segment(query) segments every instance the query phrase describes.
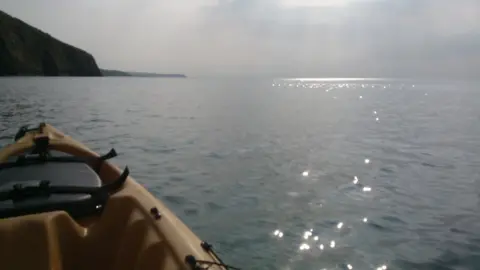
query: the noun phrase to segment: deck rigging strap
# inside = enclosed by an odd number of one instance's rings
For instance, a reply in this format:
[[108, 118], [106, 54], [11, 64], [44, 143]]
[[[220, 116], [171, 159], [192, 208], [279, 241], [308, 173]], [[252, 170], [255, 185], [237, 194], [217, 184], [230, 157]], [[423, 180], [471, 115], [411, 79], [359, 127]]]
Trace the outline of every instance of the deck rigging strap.
[[[113, 149], [108, 153], [98, 158], [67, 157], [52, 157], [49, 150], [50, 138], [47, 136], [41, 136], [34, 138], [34, 146], [30, 154], [34, 154], [39, 155], [35, 158], [29, 157], [25, 159], [25, 155], [19, 156], [16, 163], [6, 163], [0, 164], [0, 170], [6, 168], [35, 164], [42, 162], [69, 162], [76, 163], [74, 162], [85, 163], [95, 163], [90, 165], [98, 174], [104, 161], [117, 156], [117, 152]], [[14, 140], [17, 141], [22, 138], [26, 135], [26, 133], [34, 131], [35, 132], [42, 133], [44, 128], [47, 125], [44, 123], [40, 123], [37, 127], [29, 129], [27, 125], [21, 127], [15, 135]]]
[[34, 138], [34, 148], [33, 148], [31, 153], [33, 154], [37, 154], [42, 158], [49, 156], [49, 144], [50, 140], [48, 136], [44, 136], [40, 137]]
[[[222, 262], [217, 262], [201, 260], [197, 260], [193, 255], [187, 255], [185, 258], [185, 262], [189, 265], [191, 270], [207, 270], [211, 267], [215, 265], [220, 266], [228, 270], [240, 270], [242, 269], [238, 268], [225, 264]], [[204, 266], [202, 265], [207, 265], [209, 266]]]
[[[206, 252], [210, 253], [214, 258], [218, 260], [218, 262], [202, 260], [198, 260], [192, 255], [190, 255], [186, 256], [185, 261], [191, 268], [193, 270], [207, 270], [214, 265], [219, 266], [221, 266], [228, 270], [230, 269], [233, 270], [240, 270], [240, 268], [235, 267], [225, 264], [216, 253], [213, 249], [213, 246], [207, 242], [203, 242], [202, 241], [201, 246], [204, 250]], [[200, 265], [209, 265], [207, 266], [202, 266]]]
[[84, 199], [79, 201], [73, 201], [57, 202], [50, 204], [29, 204], [12, 208], [0, 209], [0, 219], [31, 214], [35, 214], [54, 211], [65, 211], [74, 218], [98, 214], [102, 212], [111, 195], [120, 189], [128, 178], [129, 170], [127, 166], [118, 179], [111, 183], [98, 187], [60, 186], [53, 186], [46, 180], [42, 181], [36, 186], [28, 186], [16, 185], [10, 190], [0, 192], [0, 201], [5, 201], [12, 200], [13, 203], [20, 202], [29, 198], [44, 197], [48, 197], [53, 194], [86, 194], [90, 195], [88, 199]]
[[221, 263], [209, 261], [199, 260], [195, 261], [200, 264], [205, 264], [210, 265], [206, 267], [205, 270], [207, 270], [214, 265], [221, 266], [227, 269], [236, 270], [240, 270], [240, 268], [238, 268], [228, 265]]
[[39, 155], [37, 156], [19, 156], [16, 161], [10, 162], [0, 163], [0, 170], [5, 169], [16, 167], [26, 166], [36, 164], [40, 164], [49, 162], [66, 163], [93, 163], [97, 172], [98, 172], [101, 165], [106, 160], [108, 160], [117, 156], [117, 152], [112, 148], [109, 152], [99, 157], [86, 157], [64, 156]]
[[25, 125], [19, 128], [19, 129], [14, 137], [14, 141], [18, 141], [20, 139], [25, 136], [25, 134], [32, 131], [41, 132], [43, 132], [42, 131], [46, 124], [45, 123], [41, 123], [37, 126], [39, 127], [32, 128], [28, 128], [28, 125]]
[[38, 186], [25, 186], [18, 184], [13, 186], [14, 189], [0, 192], [0, 201], [13, 200], [23, 200], [32, 197], [45, 196], [49, 196], [52, 194], [88, 194], [94, 197], [105, 197], [121, 188], [127, 179], [129, 174], [129, 170], [127, 166], [117, 180], [116, 180], [111, 183], [98, 187], [67, 186], [51, 186], [49, 180], [41, 180]]

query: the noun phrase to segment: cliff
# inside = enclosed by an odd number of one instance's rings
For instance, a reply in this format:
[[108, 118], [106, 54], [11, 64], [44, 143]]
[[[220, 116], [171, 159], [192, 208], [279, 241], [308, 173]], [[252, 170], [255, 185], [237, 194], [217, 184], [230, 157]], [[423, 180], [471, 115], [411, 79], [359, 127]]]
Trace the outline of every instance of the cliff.
[[82, 50], [62, 42], [14, 17], [0, 11], [0, 76], [11, 76], [15, 75], [38, 76], [102, 76], [93, 56]]

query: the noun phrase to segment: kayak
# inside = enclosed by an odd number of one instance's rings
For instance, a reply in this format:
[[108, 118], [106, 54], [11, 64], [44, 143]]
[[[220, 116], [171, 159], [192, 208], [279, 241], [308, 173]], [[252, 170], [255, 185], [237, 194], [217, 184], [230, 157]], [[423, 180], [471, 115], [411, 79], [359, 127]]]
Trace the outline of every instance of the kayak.
[[2, 269], [134, 269], [142, 270], [179, 269], [193, 270], [206, 269], [238, 269], [223, 263], [210, 244], [202, 241], [170, 210], [130, 176], [128, 167], [122, 170], [108, 160], [118, 155], [114, 149], [104, 155], [99, 155], [81, 143], [64, 134], [50, 125], [43, 123], [34, 128], [22, 127], [16, 135], [13, 142], [0, 150], [0, 259]]

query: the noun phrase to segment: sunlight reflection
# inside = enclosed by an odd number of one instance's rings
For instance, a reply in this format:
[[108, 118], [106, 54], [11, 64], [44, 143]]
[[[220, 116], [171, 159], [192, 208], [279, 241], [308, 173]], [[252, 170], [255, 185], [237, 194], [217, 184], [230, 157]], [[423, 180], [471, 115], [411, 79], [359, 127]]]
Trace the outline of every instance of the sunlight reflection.
[[339, 222], [337, 225], [337, 229], [341, 229], [343, 226], [344, 225], [343, 222]]
[[363, 191], [365, 192], [369, 192], [373, 189], [372, 188], [368, 186], [364, 186], [366, 187], [363, 187]]
[[373, 115], [374, 113], [376, 116], [377, 112], [378, 111], [373, 111]]
[[306, 82], [310, 81], [315, 82], [348, 82], [346, 81], [358, 82], [363, 81], [361, 82], [370, 81], [374, 81], [372, 82], [379, 81], [383, 81], [386, 79], [376, 78], [284, 78], [281, 80], [288, 81], [299, 81]]
[[357, 184], [359, 181], [360, 180], [356, 177], [358, 176], [354, 176], [353, 184]]
[[347, 264], [347, 268], [350, 270], [354, 269], [353, 268], [351, 264]]
[[368, 218], [366, 217], [364, 217], [363, 220], [364, 223], [367, 223], [368, 222]]
[[378, 117], [374, 120], [379, 121], [379, 118]]
[[324, 250], [324, 245], [322, 244], [320, 244], [319, 247], [320, 250]]
[[279, 237], [277, 238], [282, 238], [284, 234], [283, 233], [283, 232], [277, 229], [278, 230], [275, 230], [273, 234], [275, 234], [273, 235]]
[[380, 266], [376, 269], [379, 270], [387, 270], [388, 269], [386, 265], [381, 265], [383, 266]]
[[310, 248], [310, 246], [306, 243], [302, 243], [299, 248], [301, 250], [309, 250]]
[[363, 96], [359, 96], [359, 99], [363, 99]]
[[312, 234], [312, 232], [310, 231], [305, 231], [303, 235], [303, 237], [306, 241]]
[[309, 176], [309, 171], [307, 170], [306, 172], [305, 170], [302, 174], [302, 176], [307, 177]]
[[370, 163], [370, 159], [365, 159], [364, 162], [365, 164], [369, 164]]
[[330, 246], [331, 248], [335, 248], [336, 244], [334, 240], [333, 240], [330, 242]]
[[313, 241], [318, 241], [319, 237], [317, 236], [316, 235], [313, 239], [315, 240]]

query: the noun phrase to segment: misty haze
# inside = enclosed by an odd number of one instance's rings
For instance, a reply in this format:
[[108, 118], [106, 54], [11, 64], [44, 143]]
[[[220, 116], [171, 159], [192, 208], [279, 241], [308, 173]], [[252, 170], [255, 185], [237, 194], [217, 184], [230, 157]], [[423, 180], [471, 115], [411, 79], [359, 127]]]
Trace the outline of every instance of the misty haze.
[[35, 26], [66, 42], [90, 52], [101, 67], [124, 70], [188, 73], [193, 76], [235, 74], [258, 76], [262, 75], [296, 77], [300, 76], [315, 77], [447, 77], [476, 78], [480, 69], [480, 3], [475, 0], [450, 1], [446, 0], [235, 0], [120, 1], [106, 0], [68, 1], [4, 0], [1, 5], [2, 10]]

